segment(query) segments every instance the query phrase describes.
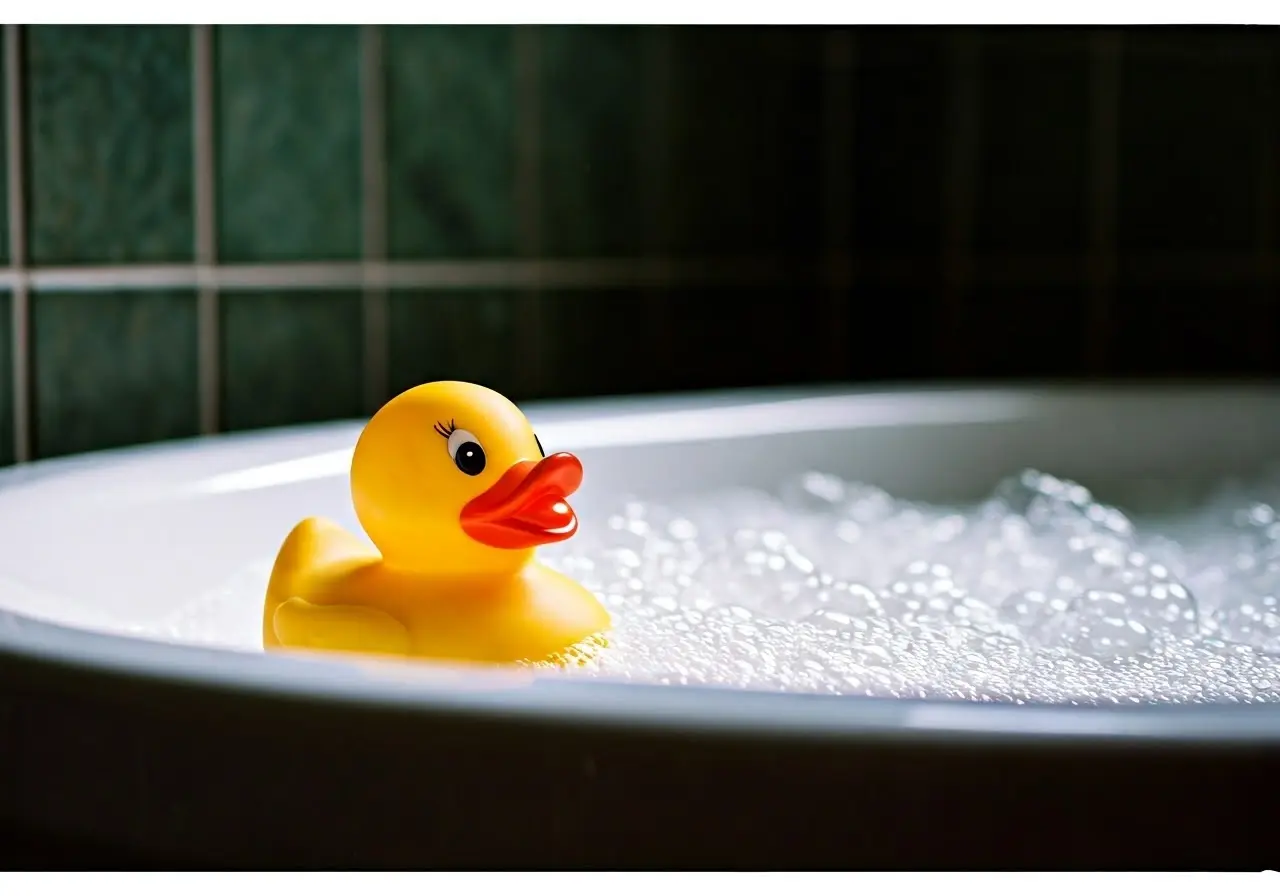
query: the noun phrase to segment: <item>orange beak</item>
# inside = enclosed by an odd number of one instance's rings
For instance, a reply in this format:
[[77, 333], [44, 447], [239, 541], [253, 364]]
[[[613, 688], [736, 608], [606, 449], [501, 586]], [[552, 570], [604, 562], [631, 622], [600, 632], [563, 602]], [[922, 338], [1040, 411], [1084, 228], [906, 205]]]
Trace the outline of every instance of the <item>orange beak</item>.
[[572, 536], [579, 527], [576, 516], [566, 500], [581, 484], [583, 473], [581, 462], [571, 453], [557, 453], [536, 462], [522, 461], [514, 465], [490, 488], [466, 504], [460, 515], [461, 526], [470, 537], [488, 546], [507, 549], [521, 549], [562, 541]]

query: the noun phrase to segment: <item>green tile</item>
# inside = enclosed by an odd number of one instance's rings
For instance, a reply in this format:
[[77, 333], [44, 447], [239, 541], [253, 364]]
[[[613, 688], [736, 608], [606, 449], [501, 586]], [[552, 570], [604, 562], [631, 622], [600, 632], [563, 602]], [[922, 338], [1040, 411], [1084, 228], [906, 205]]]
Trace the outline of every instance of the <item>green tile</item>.
[[[814, 293], [747, 288], [675, 290], [661, 293], [648, 290], [549, 290], [537, 296], [519, 292], [476, 291], [397, 293], [392, 296], [390, 378], [394, 393], [431, 380], [458, 379], [486, 384], [516, 400], [638, 393], [814, 381], [824, 361], [813, 350], [823, 328]], [[735, 333], [733, 340], [724, 338], [727, 327]]]
[[1208, 285], [1203, 282], [1183, 282], [1160, 285], [1134, 283], [1122, 274], [1111, 312], [1114, 330], [1111, 353], [1112, 373], [1149, 377], [1153, 376], [1208, 377], [1273, 374], [1278, 320], [1273, 289], [1251, 285]]
[[817, 294], [802, 290], [779, 291], [767, 288], [690, 288], [661, 292], [645, 290], [593, 290], [550, 292], [543, 295], [543, 393], [551, 398], [744, 387], [814, 381], [824, 361], [818, 352], [824, 322], [817, 307]]
[[943, 29], [873, 29], [859, 30], [854, 106], [854, 237], [859, 251], [911, 255], [932, 253], [942, 243], [943, 175], [947, 149], [947, 31]]
[[542, 249], [550, 256], [631, 255], [643, 253], [644, 157], [653, 135], [645, 135], [643, 110], [646, 101], [645, 30], [640, 28], [565, 26], [539, 29], [541, 69], [541, 125]]
[[945, 375], [948, 346], [941, 344], [939, 323], [945, 312], [940, 289], [923, 285], [906, 285], [873, 281], [859, 284], [846, 298], [846, 332], [844, 353], [848, 378], [857, 381], [891, 381], [941, 377]]
[[510, 255], [514, 250], [514, 220], [515, 130], [513, 32], [507, 27], [407, 26], [386, 29], [389, 252], [396, 259], [493, 256]]
[[354, 417], [362, 414], [363, 342], [361, 298], [358, 293], [320, 293], [286, 292], [233, 294], [222, 296], [224, 394], [223, 420], [225, 429], [246, 429]]
[[670, 149], [671, 156], [669, 229], [666, 248], [677, 254], [747, 255], [756, 252], [782, 254], [810, 252], [821, 240], [825, 135], [823, 129], [823, 61], [821, 35], [816, 29], [716, 28], [680, 28], [672, 31], [672, 98]]
[[[670, 372], [664, 374], [663, 388], [713, 389], [808, 383], [819, 379], [828, 365], [821, 351], [826, 343], [827, 321], [824, 294], [799, 284], [794, 287], [725, 287], [678, 290], [672, 294], [666, 317], [648, 324], [659, 334], [633, 349], [635, 358], [643, 351], [676, 359]], [[642, 306], [636, 315], [646, 314]]]
[[1080, 374], [1086, 367], [1091, 340], [1098, 331], [1090, 325], [1090, 297], [1081, 286], [1033, 287], [985, 284], [963, 296], [963, 312], [955, 317], [955, 327], [949, 330], [943, 353], [946, 366], [943, 372], [948, 376], [972, 379], [1022, 377], [1067, 377]]
[[1260, 56], [1271, 51], [1276, 42], [1277, 30], [1275, 26], [1233, 26], [1150, 26], [1125, 28], [1123, 32], [1127, 47], [1135, 48], [1142, 54], [1186, 59], [1199, 58], [1240, 59], [1247, 56]]
[[1048, 254], [1081, 251], [1088, 242], [1090, 57], [1087, 36], [1076, 32], [1030, 32], [1019, 41], [988, 41], [980, 63], [982, 91], [981, 130], [973, 225], [975, 247], [983, 253], [1020, 252]]
[[530, 342], [517, 336], [521, 301], [528, 296], [505, 291], [417, 291], [392, 293], [390, 300], [390, 327], [389, 382], [393, 395], [422, 383], [438, 380], [461, 380], [485, 385], [514, 398], [527, 397], [521, 381], [527, 379], [526, 367], [537, 356]]
[[686, 360], [671, 350], [681, 336], [676, 330], [688, 322], [674, 314], [670, 295], [634, 290], [568, 290], [560, 292], [548, 291], [542, 295], [542, 333], [546, 347], [542, 355], [545, 366], [541, 382], [543, 392], [550, 397], [568, 397], [638, 393], [658, 391], [668, 384], [671, 373], [684, 369]]
[[11, 464], [14, 459], [14, 431], [11, 326], [11, 295], [7, 293], [0, 293], [0, 464]]
[[196, 300], [190, 292], [49, 293], [33, 295], [36, 454], [48, 456], [193, 435], [198, 431]]
[[1263, 165], [1276, 169], [1264, 139], [1267, 115], [1274, 114], [1260, 59], [1246, 55], [1176, 55], [1158, 52], [1140, 35], [1126, 41], [1121, 74], [1117, 216], [1119, 246], [1124, 252], [1249, 250], [1257, 246]]
[[356, 27], [300, 26], [228, 26], [217, 30], [218, 210], [219, 257], [232, 263], [357, 258], [361, 251], [361, 160], [360, 37]]
[[27, 65], [29, 81], [29, 206], [31, 258], [36, 264], [68, 264], [190, 261], [193, 251], [193, 205], [190, 28], [174, 26], [48, 26], [27, 30]]
[[[10, 256], [9, 251], [7, 198], [8, 180], [7, 176], [0, 176], [0, 262], [7, 262]], [[7, 167], [7, 152], [6, 135], [7, 127], [0, 128], [0, 160], [4, 160]], [[0, 95], [0, 122], [7, 122], [6, 102], [7, 96]], [[5, 50], [2, 42], [0, 42], [0, 71], [5, 71]], [[1, 94], [7, 94], [7, 91], [0, 91]]]

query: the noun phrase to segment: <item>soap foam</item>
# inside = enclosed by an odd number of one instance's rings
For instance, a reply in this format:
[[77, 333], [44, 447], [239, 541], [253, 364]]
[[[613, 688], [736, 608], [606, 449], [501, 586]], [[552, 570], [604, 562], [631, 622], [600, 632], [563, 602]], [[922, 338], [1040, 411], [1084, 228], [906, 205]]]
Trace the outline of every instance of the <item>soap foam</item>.
[[[608, 646], [584, 666], [553, 674], [600, 676], [663, 684], [706, 684], [833, 694], [943, 698], [1023, 703], [1270, 702], [1280, 700], [1280, 478], [1223, 487], [1188, 510], [1147, 521], [1096, 500], [1085, 486], [1032, 470], [1007, 479], [976, 507], [948, 508], [898, 500], [880, 489], [816, 472], [797, 477], [771, 493], [743, 490], [697, 496], [668, 506], [637, 500], [621, 502], [602, 527], [585, 527], [572, 541], [542, 550], [540, 558], [597, 591], [615, 619]], [[178, 640], [249, 645], [260, 631], [258, 604], [270, 565], [266, 562], [170, 621], [161, 634]]]

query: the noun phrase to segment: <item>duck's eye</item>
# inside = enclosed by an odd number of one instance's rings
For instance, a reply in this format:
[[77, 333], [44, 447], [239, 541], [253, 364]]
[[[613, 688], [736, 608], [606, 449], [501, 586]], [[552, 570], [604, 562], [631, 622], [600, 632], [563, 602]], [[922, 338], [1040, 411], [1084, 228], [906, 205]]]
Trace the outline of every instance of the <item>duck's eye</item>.
[[535, 443], [536, 443], [541, 456], [545, 458], [546, 456], [545, 451], [537, 435], [535, 433]]
[[476, 436], [468, 431], [456, 428], [448, 437], [448, 452], [460, 471], [469, 476], [479, 475], [485, 469], [486, 461], [485, 453]]

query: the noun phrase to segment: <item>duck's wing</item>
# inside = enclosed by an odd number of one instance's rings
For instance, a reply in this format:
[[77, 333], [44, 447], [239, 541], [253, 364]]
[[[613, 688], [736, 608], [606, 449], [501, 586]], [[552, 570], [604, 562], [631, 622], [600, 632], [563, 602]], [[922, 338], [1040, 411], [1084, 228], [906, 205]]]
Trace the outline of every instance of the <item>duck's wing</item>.
[[328, 603], [329, 585], [354, 569], [379, 561], [380, 557], [372, 547], [331, 520], [314, 516], [299, 523], [289, 532], [278, 552], [268, 585], [264, 607], [263, 626], [264, 647], [279, 644], [274, 631], [274, 619], [277, 609], [286, 601], [297, 598], [320, 604]]
[[318, 606], [295, 596], [281, 603], [273, 614], [272, 627], [279, 644], [293, 648], [342, 651], [403, 656], [409, 652], [410, 640], [407, 628], [385, 612], [371, 607], [350, 605], [332, 605]]

